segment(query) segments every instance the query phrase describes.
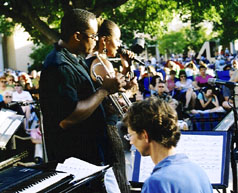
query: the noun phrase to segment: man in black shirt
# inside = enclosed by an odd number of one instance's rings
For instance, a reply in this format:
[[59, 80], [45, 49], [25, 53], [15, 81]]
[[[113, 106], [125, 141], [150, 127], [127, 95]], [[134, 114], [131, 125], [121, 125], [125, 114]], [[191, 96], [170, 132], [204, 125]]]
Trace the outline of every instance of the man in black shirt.
[[97, 165], [106, 164], [111, 163], [110, 150], [110, 144], [108, 144], [106, 125], [105, 112], [101, 103], [108, 95], [119, 91], [126, 84], [125, 79], [120, 73], [114, 78], [104, 78], [103, 84], [99, 89], [95, 90], [86, 64], [84, 58], [87, 54], [91, 53], [95, 45], [97, 38], [97, 33], [98, 27], [95, 15], [84, 10], [78, 9], [73, 9], [62, 18], [61, 25], [61, 39], [56, 43], [54, 48], [49, 54], [45, 60], [40, 80], [40, 102], [43, 115], [43, 121], [45, 133], [46, 148], [49, 160], [63, 161], [67, 158], [73, 156]]

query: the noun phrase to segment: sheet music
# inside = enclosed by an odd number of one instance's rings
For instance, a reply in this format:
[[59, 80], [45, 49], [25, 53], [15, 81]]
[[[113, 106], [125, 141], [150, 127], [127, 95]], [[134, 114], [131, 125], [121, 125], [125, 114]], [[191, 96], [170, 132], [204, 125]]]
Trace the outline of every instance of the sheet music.
[[6, 130], [5, 135], [13, 135], [18, 127], [21, 123], [21, 120], [17, 119], [15, 119], [11, 124], [7, 131]]
[[8, 118], [6, 118], [4, 122], [0, 125], [0, 135], [6, 134], [5, 133], [7, 130], [12, 121], [12, 119]]
[[66, 172], [70, 174], [73, 174], [75, 177], [73, 181], [76, 181], [85, 178], [89, 176], [105, 169], [108, 168], [108, 164], [107, 166], [97, 166], [89, 163], [85, 161], [81, 160], [77, 158], [72, 157], [67, 159], [66, 159], [63, 164], [59, 163], [58, 164], [56, 168], [56, 171], [61, 171]]
[[13, 111], [7, 111], [9, 110], [5, 111], [1, 110], [0, 113], [0, 134], [3, 134], [6, 130], [9, 125], [9, 122], [10, 124], [11, 120], [9, 120], [9, 117], [14, 115], [17, 113]]
[[[204, 169], [208, 176], [212, 184], [220, 184], [222, 178], [221, 173], [222, 175], [222, 167], [223, 145], [223, 135], [196, 135], [182, 134], [179, 142], [176, 148], [176, 153], [183, 153], [187, 155], [191, 161], [197, 163], [200, 167]], [[139, 177], [139, 182], [144, 182], [150, 175], [155, 165], [154, 164], [150, 156], [145, 157], [141, 156], [140, 168]]]
[[0, 148], [3, 149], [5, 148], [8, 142], [11, 138], [12, 136], [20, 125], [24, 117], [23, 115], [17, 115], [15, 111], [8, 110], [2, 109], [0, 112]]
[[177, 152], [180, 153], [184, 152], [189, 158], [192, 161], [196, 163], [205, 170], [212, 184], [218, 183], [219, 185], [221, 182], [222, 160], [223, 146], [223, 136], [210, 135], [181, 135], [181, 138], [176, 149]]

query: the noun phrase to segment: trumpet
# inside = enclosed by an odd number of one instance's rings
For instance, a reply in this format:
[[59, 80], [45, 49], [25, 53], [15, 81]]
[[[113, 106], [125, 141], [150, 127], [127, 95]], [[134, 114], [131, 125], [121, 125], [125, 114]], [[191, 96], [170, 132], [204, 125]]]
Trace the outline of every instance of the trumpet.
[[[103, 84], [103, 80], [102, 76], [106, 76], [107, 75], [111, 78], [115, 77], [110, 72], [108, 68], [104, 63], [100, 57], [98, 53], [99, 52], [95, 52], [95, 53], [97, 57], [100, 62], [93, 65], [91, 69], [92, 74], [95, 78], [101, 85]], [[124, 108], [128, 107], [132, 104], [131, 102], [125, 94], [126, 93], [117, 93], [120, 94], [125, 102], [125, 106], [123, 106], [119, 103], [118, 96], [115, 95], [117, 94], [111, 94], [108, 96], [112, 102], [113, 104], [120, 114], [122, 117], [124, 114]], [[102, 71], [100, 76], [99, 72], [97, 75], [96, 71], [98, 71], [97, 68], [101, 71], [103, 70], [103, 73]], [[99, 68], [102, 67], [102, 69]]]

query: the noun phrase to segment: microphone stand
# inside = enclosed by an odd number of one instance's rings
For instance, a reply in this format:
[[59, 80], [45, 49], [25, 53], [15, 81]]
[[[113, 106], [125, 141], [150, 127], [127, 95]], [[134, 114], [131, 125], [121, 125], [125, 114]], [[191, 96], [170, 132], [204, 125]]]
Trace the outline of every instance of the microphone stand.
[[48, 158], [46, 150], [45, 139], [43, 123], [43, 117], [42, 112], [40, 107], [40, 103], [39, 102], [35, 103], [37, 104], [37, 108], [39, 113], [40, 127], [41, 134], [42, 138], [42, 143], [43, 155], [43, 159], [44, 163], [48, 163]]
[[[232, 131], [231, 148], [230, 146], [231, 152], [231, 165], [233, 180], [233, 193], [238, 193], [237, 186], [237, 164], [235, 158], [235, 151], [237, 151], [238, 139], [238, 125], [237, 123], [238, 119], [238, 115], [237, 110], [238, 108], [236, 107], [238, 99], [238, 92], [236, 95], [235, 89], [237, 88], [238, 91], [238, 87], [234, 86], [228, 86], [229, 90], [230, 88], [232, 98], [233, 100], [233, 108], [232, 108], [234, 116], [234, 130]], [[237, 102], [236, 100], [237, 97]]]

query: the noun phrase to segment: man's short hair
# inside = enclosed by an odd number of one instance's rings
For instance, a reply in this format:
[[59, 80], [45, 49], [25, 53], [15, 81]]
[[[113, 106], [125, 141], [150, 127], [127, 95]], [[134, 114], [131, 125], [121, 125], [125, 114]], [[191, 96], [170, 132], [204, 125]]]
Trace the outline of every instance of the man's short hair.
[[203, 65], [200, 65], [199, 68], [199, 70], [203, 68], [206, 69], [207, 69], [207, 67]]
[[64, 41], [68, 42], [70, 38], [74, 33], [78, 31], [81, 32], [85, 32], [88, 28], [89, 30], [89, 23], [90, 19], [96, 19], [96, 16], [92, 13], [82, 9], [73, 9], [67, 12], [66, 12], [61, 21], [61, 39]]
[[24, 86], [21, 81], [16, 81], [14, 85], [16, 85], [14, 86], [18, 85], [23, 88]]
[[176, 75], [176, 71], [172, 70], [170, 71], [170, 75]]
[[173, 109], [169, 103], [165, 101], [155, 97], [151, 97], [141, 101], [135, 102], [129, 109], [124, 118], [123, 117], [123, 122], [128, 126], [134, 131], [135, 131], [139, 134], [146, 130], [149, 136], [149, 140], [153, 140], [161, 144], [165, 147], [170, 148], [173, 146], [175, 147], [180, 138], [180, 132], [177, 123], [178, 120], [176, 111]]

